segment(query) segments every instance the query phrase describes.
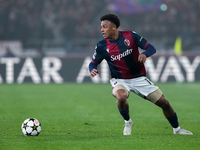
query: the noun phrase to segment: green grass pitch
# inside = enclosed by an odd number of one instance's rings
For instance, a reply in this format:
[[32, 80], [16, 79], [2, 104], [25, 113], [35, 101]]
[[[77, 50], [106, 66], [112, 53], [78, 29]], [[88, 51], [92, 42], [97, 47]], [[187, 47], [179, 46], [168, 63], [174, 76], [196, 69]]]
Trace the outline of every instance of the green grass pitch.
[[[194, 150], [200, 149], [200, 83], [185, 83], [179, 84], [173, 83], [161, 84], [157, 84], [161, 89], [174, 108], [179, 118], [180, 126], [193, 132], [194, 136], [178, 135], [172, 135], [172, 129], [168, 122], [164, 117], [160, 108], [147, 101], [142, 99], [132, 92], [128, 100], [130, 105], [130, 114], [134, 124], [131, 136], [122, 136], [124, 122], [117, 109], [115, 98], [111, 94], [111, 88], [109, 84], [70, 84], [41, 84], [37, 85], [31, 84], [4, 84], [0, 85], [0, 149], [5, 150], [25, 150], [29, 149], [48, 150], [110, 150], [128, 150], [132, 149], [139, 150]], [[21, 125], [24, 120], [30, 117], [38, 118], [42, 125], [42, 130], [39, 136], [35, 137], [27, 137], [22, 134], [21, 129]]]

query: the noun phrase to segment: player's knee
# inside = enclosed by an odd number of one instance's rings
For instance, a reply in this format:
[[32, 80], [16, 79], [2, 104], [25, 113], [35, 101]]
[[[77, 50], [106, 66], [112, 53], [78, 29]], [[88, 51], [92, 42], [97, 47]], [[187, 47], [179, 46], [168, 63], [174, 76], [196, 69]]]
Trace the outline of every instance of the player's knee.
[[118, 89], [117, 91], [113, 92], [113, 94], [118, 100], [122, 100], [125, 99], [126, 100], [128, 96], [128, 92], [126, 90], [122, 89]]
[[116, 97], [119, 102], [123, 102], [126, 101], [127, 97], [126, 95], [122, 94], [118, 94]]
[[163, 97], [157, 101], [156, 104], [157, 105], [163, 109], [164, 110], [168, 110], [170, 108], [170, 104], [168, 100], [167, 100]]
[[117, 92], [115, 96], [117, 100], [117, 103], [121, 105], [125, 104], [125, 103], [127, 99], [127, 94], [123, 92]]

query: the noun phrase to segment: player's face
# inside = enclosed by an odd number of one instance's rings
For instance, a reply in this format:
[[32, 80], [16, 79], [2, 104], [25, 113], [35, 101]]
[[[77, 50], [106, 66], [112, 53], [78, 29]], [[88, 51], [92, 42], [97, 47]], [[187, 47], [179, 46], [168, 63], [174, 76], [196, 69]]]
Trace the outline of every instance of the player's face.
[[114, 34], [115, 28], [116, 28], [114, 24], [111, 22], [107, 20], [105, 20], [101, 22], [101, 31], [103, 35], [103, 37], [107, 39], [107, 38], [112, 39], [112, 38]]

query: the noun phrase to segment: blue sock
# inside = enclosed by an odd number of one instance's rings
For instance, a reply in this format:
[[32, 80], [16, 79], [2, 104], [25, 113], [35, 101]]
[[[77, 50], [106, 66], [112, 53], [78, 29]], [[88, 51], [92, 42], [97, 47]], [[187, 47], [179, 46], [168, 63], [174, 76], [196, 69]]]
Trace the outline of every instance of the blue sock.
[[177, 128], [179, 126], [178, 119], [176, 113], [174, 113], [174, 115], [168, 118], [167, 118], [169, 122], [173, 128]]
[[119, 110], [120, 113], [124, 119], [124, 120], [128, 121], [130, 119], [129, 112], [129, 107], [128, 107], [124, 110]]

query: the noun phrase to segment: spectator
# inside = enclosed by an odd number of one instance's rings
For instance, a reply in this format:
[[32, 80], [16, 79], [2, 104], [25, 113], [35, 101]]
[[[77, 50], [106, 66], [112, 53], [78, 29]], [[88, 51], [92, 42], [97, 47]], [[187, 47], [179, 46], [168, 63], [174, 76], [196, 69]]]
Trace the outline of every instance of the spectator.
[[3, 57], [15, 57], [15, 56], [12, 52], [8, 46], [5, 51], [5, 53]]

